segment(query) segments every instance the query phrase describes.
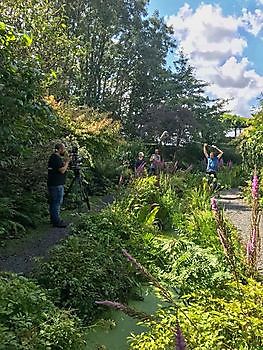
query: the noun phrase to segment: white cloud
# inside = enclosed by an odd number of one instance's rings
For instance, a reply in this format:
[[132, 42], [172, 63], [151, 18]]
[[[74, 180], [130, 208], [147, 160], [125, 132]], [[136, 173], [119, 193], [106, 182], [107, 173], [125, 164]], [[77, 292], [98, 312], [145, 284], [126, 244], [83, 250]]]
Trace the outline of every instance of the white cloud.
[[206, 91], [214, 97], [230, 99], [229, 106], [232, 112], [246, 116], [250, 115], [250, 104], [263, 90], [263, 77], [256, 73], [248, 59], [243, 57], [243, 53], [248, 44], [245, 38], [241, 37], [239, 30], [241, 26], [255, 35], [260, 32], [259, 26], [261, 13], [259, 11], [252, 14], [244, 9], [241, 17], [229, 16], [224, 16], [221, 7], [217, 5], [207, 4], [201, 4], [195, 11], [186, 3], [175, 15], [167, 18], [167, 23], [172, 26], [176, 37], [180, 43], [185, 54], [189, 56], [191, 64], [195, 67], [198, 78], [205, 80], [210, 84]]
[[[257, 36], [262, 33], [263, 29], [263, 11], [259, 9], [255, 9], [254, 14], [247, 9], [245, 7], [242, 11], [242, 16], [240, 19], [240, 23], [246, 30], [247, 31], [255, 36]], [[263, 5], [263, 0], [262, 3]]]

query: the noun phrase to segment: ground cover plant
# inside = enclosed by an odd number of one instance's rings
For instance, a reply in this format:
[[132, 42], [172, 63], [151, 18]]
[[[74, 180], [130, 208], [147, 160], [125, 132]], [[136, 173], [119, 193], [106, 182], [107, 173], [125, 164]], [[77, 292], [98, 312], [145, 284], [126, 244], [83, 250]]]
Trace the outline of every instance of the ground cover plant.
[[92, 215], [86, 214], [82, 215], [79, 222], [74, 229], [75, 234], [53, 250], [49, 260], [40, 262], [38, 269], [35, 271], [34, 276], [40, 284], [48, 290], [51, 297], [54, 302], [61, 307], [65, 307], [73, 309], [86, 323], [90, 323], [98, 313], [98, 309], [95, 304], [95, 301], [102, 298], [106, 298], [126, 300], [132, 288], [136, 283], [133, 272], [130, 271], [121, 253], [121, 249], [124, 243], [132, 234], [137, 234], [136, 229], [131, 219], [127, 218], [119, 212], [115, 213], [111, 210], [106, 210], [101, 213]]
[[22, 350], [30, 349], [35, 350], [53, 350], [66, 349], [77, 350], [84, 349], [85, 342], [82, 328], [79, 320], [71, 315], [69, 312], [58, 309], [50, 300], [44, 290], [32, 282], [23, 277], [19, 277], [13, 274], [7, 274], [1, 273], [0, 278], [0, 349], [9, 350], [17, 349]]

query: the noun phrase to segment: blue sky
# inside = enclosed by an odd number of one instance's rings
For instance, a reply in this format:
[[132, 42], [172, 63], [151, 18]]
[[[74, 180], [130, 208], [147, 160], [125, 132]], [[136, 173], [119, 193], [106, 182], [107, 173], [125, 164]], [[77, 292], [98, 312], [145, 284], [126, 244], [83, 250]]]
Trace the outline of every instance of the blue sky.
[[150, 0], [149, 11], [158, 10], [161, 16], [165, 17], [167, 24], [173, 26], [175, 38], [195, 68], [197, 77], [206, 81], [210, 84], [207, 90], [208, 95], [220, 98], [231, 99], [228, 107], [234, 113], [244, 116], [250, 116], [252, 107], [257, 104], [257, 98], [263, 91], [263, 0], [232, 0], [204, 1], [190, 0], [186, 1], [180, 0]]

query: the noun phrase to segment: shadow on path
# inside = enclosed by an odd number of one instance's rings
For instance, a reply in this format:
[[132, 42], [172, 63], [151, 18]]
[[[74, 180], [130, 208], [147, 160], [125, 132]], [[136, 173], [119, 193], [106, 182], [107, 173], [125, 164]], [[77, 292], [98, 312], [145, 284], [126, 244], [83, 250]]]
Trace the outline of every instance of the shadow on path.
[[[14, 272], [19, 274], [28, 275], [33, 270], [35, 262], [35, 258], [40, 257], [47, 258], [50, 250], [52, 248], [64, 239], [70, 234], [70, 226], [66, 228], [53, 228], [46, 224], [39, 227], [39, 231], [34, 231], [19, 239], [7, 241], [5, 247], [0, 248], [0, 270], [10, 272]], [[109, 204], [111, 204], [114, 200], [114, 195], [108, 195], [103, 197], [93, 206], [92, 211], [97, 212], [101, 210]]]

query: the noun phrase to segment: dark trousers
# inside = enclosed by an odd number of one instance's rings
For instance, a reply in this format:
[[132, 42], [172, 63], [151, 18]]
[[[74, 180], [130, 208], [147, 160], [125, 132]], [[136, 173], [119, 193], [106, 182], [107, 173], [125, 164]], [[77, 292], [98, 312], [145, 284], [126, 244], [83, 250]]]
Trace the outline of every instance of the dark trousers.
[[213, 171], [206, 171], [206, 174], [211, 175], [213, 175], [216, 179], [217, 177], [217, 172]]
[[50, 203], [49, 208], [51, 223], [53, 224], [57, 224], [61, 221], [60, 216], [60, 209], [63, 201], [64, 191], [64, 186], [62, 185], [58, 185], [60, 186], [49, 186], [48, 188], [50, 199]]

